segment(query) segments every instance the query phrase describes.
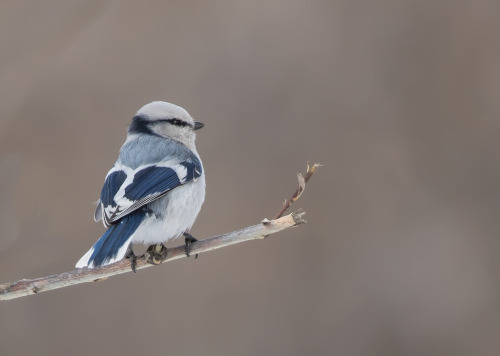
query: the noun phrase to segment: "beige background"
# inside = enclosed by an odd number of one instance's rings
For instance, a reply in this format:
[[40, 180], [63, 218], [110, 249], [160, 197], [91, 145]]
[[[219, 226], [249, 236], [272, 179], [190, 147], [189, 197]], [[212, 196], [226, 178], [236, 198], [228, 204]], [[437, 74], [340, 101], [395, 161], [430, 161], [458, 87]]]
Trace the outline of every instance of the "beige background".
[[499, 259], [500, 139], [500, 3], [496, 1], [336, 1], [182, 1], [174, 2], [104, 1], [10, 1], [0, 3], [0, 283], [68, 271], [105, 230], [91, 218], [105, 175], [114, 162], [131, 118], [139, 107], [157, 98], [181, 105], [206, 126], [197, 137], [207, 176], [207, 199], [192, 233], [200, 239], [250, 225], [274, 214], [296, 186], [295, 174], [310, 160], [325, 164], [296, 206], [306, 209], [308, 224], [265, 240], [239, 245], [200, 256], [94, 284], [81, 285], [0, 304], [0, 345], [2, 355], [135, 355], [140, 354], [209, 355], [498, 355], [500, 351], [500, 266]]

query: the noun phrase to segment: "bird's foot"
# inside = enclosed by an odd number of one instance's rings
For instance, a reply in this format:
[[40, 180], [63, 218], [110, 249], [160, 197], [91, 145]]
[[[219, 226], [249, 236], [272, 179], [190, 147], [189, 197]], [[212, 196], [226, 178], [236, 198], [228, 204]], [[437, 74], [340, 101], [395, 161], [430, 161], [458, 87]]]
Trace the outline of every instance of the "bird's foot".
[[[191, 248], [191, 244], [194, 242], [199, 241], [190, 234], [186, 232], [182, 233], [185, 237], [185, 252], [187, 257], [190, 257]], [[195, 257], [196, 260], [198, 258], [198, 254], [196, 254]]]
[[166, 259], [167, 255], [167, 248], [162, 244], [164, 243], [158, 243], [160, 244], [150, 245], [146, 251], [149, 255], [147, 262], [156, 265], [160, 264]]
[[137, 261], [137, 257], [134, 252], [132, 246], [132, 244], [129, 245], [126, 255], [124, 257], [130, 259], [131, 263], [131, 268], [134, 273], [137, 273], [136, 269]]

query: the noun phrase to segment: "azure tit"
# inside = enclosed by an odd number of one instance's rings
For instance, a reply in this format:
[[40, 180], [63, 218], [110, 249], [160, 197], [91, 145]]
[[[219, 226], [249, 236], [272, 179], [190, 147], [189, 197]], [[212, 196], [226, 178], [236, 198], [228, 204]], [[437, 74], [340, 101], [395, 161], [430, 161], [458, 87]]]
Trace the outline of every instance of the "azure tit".
[[121, 148], [117, 161], [106, 176], [94, 217], [95, 221], [102, 221], [107, 230], [84, 256], [76, 264], [77, 268], [95, 268], [116, 262], [126, 257], [131, 257], [133, 270], [135, 271], [135, 257], [132, 247], [132, 243], [140, 243], [149, 245], [150, 262], [159, 263], [166, 257], [166, 249], [163, 243], [184, 235], [186, 239], [186, 252], [189, 257], [189, 247], [191, 242], [196, 240], [187, 232], [192, 226], [200, 210], [205, 198], [205, 176], [201, 160], [195, 147], [195, 131], [203, 127], [202, 123], [194, 121], [185, 109], [167, 102], [155, 101], [142, 107], [133, 118], [128, 130], [126, 141]]

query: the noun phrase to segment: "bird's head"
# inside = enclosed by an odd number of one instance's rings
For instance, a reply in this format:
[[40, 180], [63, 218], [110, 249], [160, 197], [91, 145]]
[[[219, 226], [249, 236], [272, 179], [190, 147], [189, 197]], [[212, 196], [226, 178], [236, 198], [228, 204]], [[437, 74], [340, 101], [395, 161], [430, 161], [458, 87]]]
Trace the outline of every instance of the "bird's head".
[[189, 147], [194, 147], [195, 135], [194, 131], [202, 128], [204, 124], [195, 121], [185, 109], [176, 105], [167, 102], [159, 101], [154, 101], [140, 108], [133, 118], [128, 130], [129, 134], [150, 134], [160, 136], [166, 138], [173, 139], [182, 143]]

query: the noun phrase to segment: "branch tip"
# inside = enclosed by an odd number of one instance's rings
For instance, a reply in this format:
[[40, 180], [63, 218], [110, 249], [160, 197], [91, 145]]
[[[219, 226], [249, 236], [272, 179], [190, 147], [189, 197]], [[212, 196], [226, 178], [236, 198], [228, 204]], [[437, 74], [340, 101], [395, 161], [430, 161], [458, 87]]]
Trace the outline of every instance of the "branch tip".
[[325, 166], [323, 164], [317, 163], [313, 164], [312, 168], [310, 165], [310, 162], [308, 162], [307, 165], [306, 177], [306, 181], [314, 174], [317, 169], [317, 168]]
[[303, 224], [308, 222], [307, 221], [301, 218], [307, 213], [303, 212], [300, 212], [298, 211], [291, 214], [293, 220], [296, 226]]

